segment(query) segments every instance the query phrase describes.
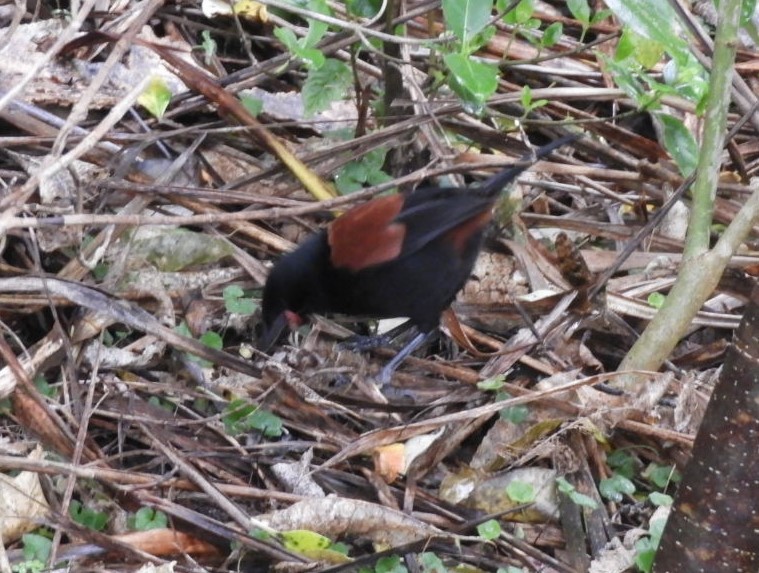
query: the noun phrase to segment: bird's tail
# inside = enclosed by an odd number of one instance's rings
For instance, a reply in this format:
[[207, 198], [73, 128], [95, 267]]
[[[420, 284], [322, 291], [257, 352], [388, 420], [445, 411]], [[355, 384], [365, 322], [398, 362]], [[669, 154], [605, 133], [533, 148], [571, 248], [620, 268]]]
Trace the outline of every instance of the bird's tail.
[[547, 144], [532, 151], [532, 153], [524, 155], [514, 166], [498, 173], [487, 180], [478, 188], [478, 192], [484, 195], [496, 195], [507, 185], [523, 172], [529, 168], [540, 159], [549, 155], [555, 150], [568, 143], [570, 143], [580, 138], [581, 134], [569, 134]]

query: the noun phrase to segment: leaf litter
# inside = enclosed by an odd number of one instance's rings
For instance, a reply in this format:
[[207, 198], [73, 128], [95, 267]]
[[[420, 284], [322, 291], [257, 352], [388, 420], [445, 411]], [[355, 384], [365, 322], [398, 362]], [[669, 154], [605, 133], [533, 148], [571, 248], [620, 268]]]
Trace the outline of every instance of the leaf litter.
[[[388, 119], [380, 117], [382, 91], [391, 89], [388, 61], [369, 39], [327, 31], [317, 46], [338, 72], [350, 70], [351, 89], [309, 117], [322, 92], [303, 97], [308, 72], [274, 39], [271, 26], [290, 26], [301, 36], [314, 22], [269, 12], [267, 24], [257, 20], [258, 7], [233, 15], [202, 15], [188, 5], [131, 5], [127, 2], [85, 17], [91, 30], [132, 38], [121, 58], [108, 58], [115, 46], [92, 33], [61, 57], [45, 53], [65, 23], [48, 12], [13, 28], [0, 55], [1, 98], [21, 85], [0, 115], [0, 203], [5, 211], [0, 276], [4, 367], [0, 372], [3, 439], [41, 443], [47, 456], [1, 454], [3, 469], [39, 474], [52, 513], [14, 517], [37, 522], [43, 535], [58, 537], [50, 563], [67, 560], [77, 567], [163, 564], [182, 570], [211, 570], [239, 563], [242, 570], [281, 565], [328, 569], [370, 566], [386, 555], [435, 552], [450, 568], [462, 563], [490, 571], [509, 565], [574, 571], [569, 539], [582, 539], [594, 560], [631, 530], [645, 529], [655, 508], [629, 495], [615, 502], [600, 498], [597, 484], [614, 473], [630, 472], [641, 483], [644, 468], [682, 466], [757, 265], [753, 242], [733, 260], [722, 282], [671, 359], [670, 374], [651, 374], [635, 396], [613, 393], [614, 369], [654, 311], [648, 296], [668, 290], [680, 260], [688, 208], [684, 199], [590, 297], [621, 252], [683, 178], [657, 141], [647, 113], [635, 114], [625, 94], [604, 84], [603, 60], [569, 24], [555, 47], [539, 48], [501, 22], [476, 54], [504, 66], [485, 115], [440, 83], [440, 71], [428, 47], [412, 40], [438, 39], [444, 23], [434, 11], [404, 13], [409, 41], [397, 55], [405, 90], [395, 95]], [[474, 275], [457, 299], [440, 339], [406, 363], [385, 395], [371, 381], [393, 351], [350, 352], [338, 343], [366, 326], [319, 317], [269, 357], [256, 351], [256, 307], [270, 262], [349, 205], [433, 178], [446, 184], [469, 183], [522, 155], [526, 142], [552, 136], [547, 125], [580, 120], [587, 136], [521, 179], [493, 229]], [[175, 97], [160, 121], [134, 107], [103, 132], [97, 126], [142, 78], [166, 77]], [[281, 164], [291, 154], [312, 174], [329, 181], [348, 165], [362, 189], [326, 209]], [[246, 93], [264, 101], [258, 122], [239, 127], [226, 103], [189, 73], [207, 70], [232, 94]], [[726, 172], [715, 207], [715, 223], [725, 225], [734, 216], [748, 189]], [[130, 529], [129, 518], [143, 506], [168, 513], [170, 523], [146, 537]], [[303, 529], [328, 537], [347, 557], [298, 549]], [[70, 513], [72, 502], [107, 519], [103, 532], [86, 529]], [[234, 319], [223, 293], [232, 284], [254, 312]], [[502, 534], [493, 543], [477, 538], [476, 526], [493, 516], [501, 521]], [[2, 532], [11, 563], [28, 560], [23, 541]], [[593, 502], [586, 528], [571, 525], [581, 494]], [[578, 494], [573, 505], [563, 502], [555, 477], [564, 476]], [[738, 134], [736, 152], [748, 160], [757, 154], [748, 134]], [[696, 119], [686, 101], [667, 101], [684, 122]], [[616, 38], [618, 25], [599, 21], [593, 36]], [[140, 42], [159, 43], [185, 62], [186, 68]], [[544, 23], [571, 17], [544, 6], [539, 14]], [[206, 30], [217, 46], [193, 60]], [[87, 112], [73, 127], [64, 123], [76, 104]], [[201, 337], [210, 331], [220, 336], [221, 348], [209, 347]], [[37, 504], [37, 488], [25, 487], [28, 500]], [[101, 72], [106, 78], [95, 91], [87, 89]], [[510, 484], [522, 493], [519, 503], [508, 496]], [[200, 216], [190, 224], [170, 221], [189, 215]], [[250, 219], [233, 219], [229, 213], [249, 211]], [[658, 489], [647, 481], [639, 494]], [[625, 463], [608, 461], [623, 451]], [[75, 163], [63, 155], [75, 147]], [[538, 104], [526, 115], [521, 104]]]

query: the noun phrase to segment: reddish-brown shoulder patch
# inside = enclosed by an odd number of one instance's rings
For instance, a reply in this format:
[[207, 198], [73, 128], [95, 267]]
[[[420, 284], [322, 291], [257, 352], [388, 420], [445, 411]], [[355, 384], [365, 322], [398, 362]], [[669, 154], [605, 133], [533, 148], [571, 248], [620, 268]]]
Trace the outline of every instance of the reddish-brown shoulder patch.
[[333, 222], [328, 229], [328, 241], [331, 251], [331, 261], [335, 267], [355, 271], [392, 260], [400, 255], [406, 231], [405, 225], [393, 222], [403, 207], [404, 197], [400, 195], [393, 195], [372, 200], [348, 211]]
[[472, 217], [449, 231], [446, 235], [447, 238], [453, 246], [454, 250], [459, 254], [463, 254], [466, 248], [467, 241], [474, 235], [486, 227], [492, 218], [492, 209], [488, 208], [487, 210]]

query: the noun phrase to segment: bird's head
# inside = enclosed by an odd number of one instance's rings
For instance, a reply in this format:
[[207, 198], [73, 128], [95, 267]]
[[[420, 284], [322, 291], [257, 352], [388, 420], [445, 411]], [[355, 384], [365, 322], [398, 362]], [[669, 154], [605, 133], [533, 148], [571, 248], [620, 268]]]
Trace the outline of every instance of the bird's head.
[[320, 291], [320, 277], [321, 254], [326, 246], [325, 239], [318, 234], [308, 239], [299, 249], [282, 257], [272, 269], [264, 287], [262, 302], [262, 329], [258, 344], [260, 350], [267, 351], [283, 337], [287, 329], [294, 330], [304, 323], [309, 313], [323, 310], [318, 302], [321, 298]]

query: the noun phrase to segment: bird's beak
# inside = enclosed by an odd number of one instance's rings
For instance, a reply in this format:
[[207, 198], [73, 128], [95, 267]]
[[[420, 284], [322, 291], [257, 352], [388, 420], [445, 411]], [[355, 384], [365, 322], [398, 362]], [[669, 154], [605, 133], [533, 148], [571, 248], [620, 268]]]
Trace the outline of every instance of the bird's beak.
[[259, 339], [258, 344], [259, 349], [264, 352], [268, 352], [281, 337], [288, 323], [285, 313], [283, 312], [276, 317], [272, 324], [267, 327], [265, 326], [263, 331]]
[[293, 330], [297, 329], [304, 321], [302, 317], [296, 313], [286, 310], [278, 315], [269, 327], [265, 327], [263, 332], [259, 339], [258, 348], [264, 352], [268, 352], [277, 342], [282, 336], [286, 328]]

